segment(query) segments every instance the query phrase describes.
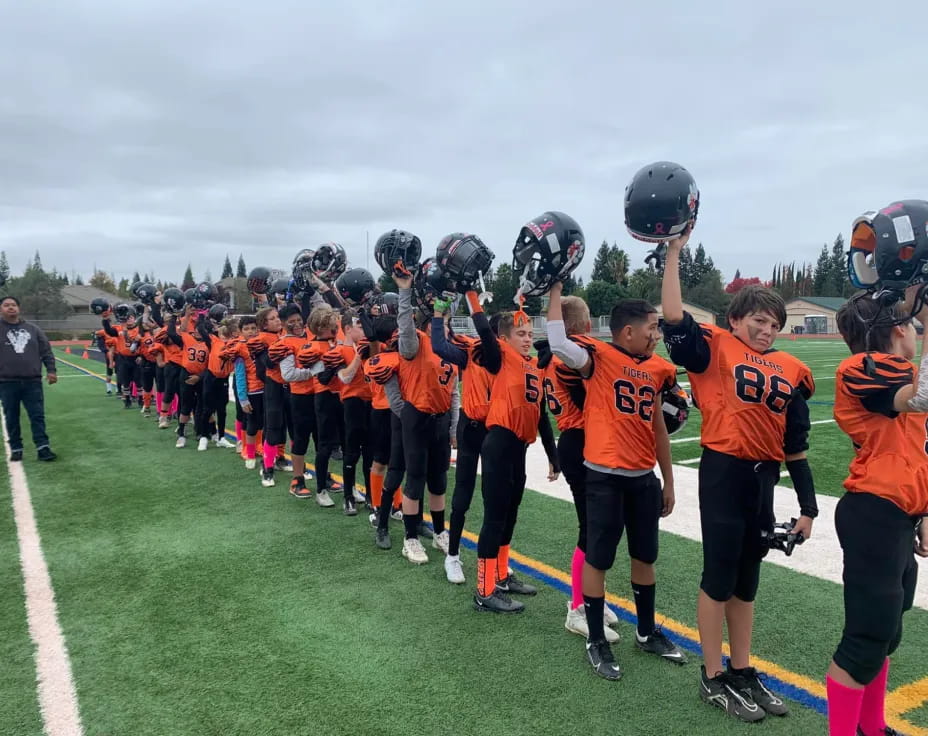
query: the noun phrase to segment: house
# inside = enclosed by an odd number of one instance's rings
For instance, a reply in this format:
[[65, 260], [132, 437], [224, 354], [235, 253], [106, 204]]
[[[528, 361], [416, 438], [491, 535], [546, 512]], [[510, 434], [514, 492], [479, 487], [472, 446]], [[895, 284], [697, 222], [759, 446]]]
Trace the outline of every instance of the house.
[[93, 300], [99, 298], [105, 298], [112, 306], [123, 300], [120, 297], [114, 294], [109, 293], [93, 286], [85, 285], [68, 285], [61, 288], [61, 295], [71, 308], [72, 314], [88, 314], [90, 311], [90, 305]]
[[847, 300], [842, 297], [801, 297], [790, 300], [786, 305], [787, 316], [786, 323], [781, 329], [781, 333], [789, 333], [800, 332], [804, 334], [834, 334], [838, 332], [836, 324], [836, 315], [838, 310]]
[[[687, 302], [683, 302], [683, 307], [684, 311], [689, 312], [697, 323], [704, 324], [716, 324], [716, 314], [707, 308]], [[658, 314], [662, 318], [663, 314], [661, 305], [657, 305]]]

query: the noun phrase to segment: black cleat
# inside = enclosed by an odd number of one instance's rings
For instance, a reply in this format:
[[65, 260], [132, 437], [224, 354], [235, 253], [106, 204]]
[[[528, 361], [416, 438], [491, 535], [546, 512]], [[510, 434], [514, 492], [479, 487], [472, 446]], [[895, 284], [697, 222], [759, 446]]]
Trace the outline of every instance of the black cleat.
[[22, 461], [23, 457], [23, 449], [17, 450], [11, 450], [10, 461], [17, 462]]
[[474, 595], [473, 603], [474, 609], [480, 611], [507, 614], [521, 613], [524, 609], [524, 604], [518, 601], [512, 600], [509, 596], [497, 589], [495, 589], [491, 595], [485, 597], [478, 594]]
[[351, 494], [345, 494], [344, 514], [347, 516], [356, 516], [358, 513], [355, 502], [353, 498], [351, 498]]
[[653, 654], [679, 665], [684, 665], [687, 661], [687, 657], [663, 632], [658, 626], [648, 637], [642, 638], [636, 633], [635, 641], [637, 648], [644, 652]]
[[737, 682], [742, 690], [749, 692], [754, 702], [764, 710], [767, 714], [777, 716], [786, 716], [789, 711], [783, 700], [770, 691], [763, 683], [761, 674], [755, 668], [751, 667], [736, 672], [732, 669], [729, 661], [727, 674]]
[[[887, 726], [874, 736], [906, 736], [906, 735], [888, 726]], [[857, 736], [867, 736], [859, 726], [857, 732]]]
[[593, 668], [594, 673], [603, 678], [612, 681], [616, 681], [622, 678], [622, 670], [616, 662], [609, 643], [604, 640], [600, 640], [595, 642], [587, 641], [586, 648], [588, 659]]
[[497, 589], [505, 593], [517, 595], [534, 596], [538, 591], [536, 587], [521, 581], [511, 572], [507, 577], [502, 580], [498, 581], [496, 585]]
[[377, 528], [375, 534], [375, 543], [377, 547], [384, 550], [388, 550], [392, 548], [392, 544], [389, 533], [389, 530], [384, 528]]
[[701, 666], [700, 697], [705, 702], [725, 710], [729, 715], [743, 722], [752, 723], [765, 719], [766, 711], [753, 700], [749, 691], [742, 689], [742, 683], [726, 672], [717, 673], [714, 678], [708, 678], [704, 666]]
[[58, 456], [48, 447], [44, 447], [39, 449], [37, 453], [37, 459], [41, 461], [47, 462], [54, 461]]

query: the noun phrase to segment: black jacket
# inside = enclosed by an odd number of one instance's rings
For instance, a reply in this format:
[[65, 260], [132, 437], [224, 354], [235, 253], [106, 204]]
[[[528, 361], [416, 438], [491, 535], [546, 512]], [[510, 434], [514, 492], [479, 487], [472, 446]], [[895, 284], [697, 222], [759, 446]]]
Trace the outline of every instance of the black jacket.
[[56, 362], [49, 341], [42, 330], [35, 325], [22, 321], [13, 325], [0, 318], [0, 381], [8, 380], [41, 379], [43, 362], [48, 373], [56, 373]]

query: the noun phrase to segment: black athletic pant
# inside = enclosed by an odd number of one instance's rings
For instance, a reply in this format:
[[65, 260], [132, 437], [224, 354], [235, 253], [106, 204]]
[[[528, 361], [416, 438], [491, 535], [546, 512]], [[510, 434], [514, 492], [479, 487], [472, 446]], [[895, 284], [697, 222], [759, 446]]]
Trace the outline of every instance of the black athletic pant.
[[845, 619], [843, 634], [833, 660], [858, 682], [867, 686], [879, 673], [887, 657], [894, 653], [902, 638], [904, 612], [912, 608], [917, 580], [918, 566], [914, 557], [915, 530], [918, 519], [909, 516], [891, 501], [873, 494], [856, 492], [844, 494], [835, 508], [835, 526], [844, 556], [843, 572]]
[[378, 511], [378, 528], [387, 529], [394, 497], [396, 492], [402, 484], [405, 472], [405, 456], [403, 444], [403, 435], [401, 421], [391, 410], [387, 410], [389, 414], [391, 441], [388, 469], [385, 477], [380, 509]]
[[116, 358], [116, 369], [117, 383], [124, 397], [131, 398], [131, 383], [133, 382], [135, 374], [135, 358], [131, 356], [125, 356], [117, 353]]
[[262, 391], [261, 393], [247, 393], [248, 401], [251, 407], [251, 412], [245, 414], [246, 418], [246, 435], [255, 436], [264, 429], [264, 395]]
[[305, 456], [311, 439], [316, 437], [316, 418], [313, 394], [298, 394], [291, 391], [290, 400], [293, 429], [293, 434], [291, 438], [291, 451], [293, 455]]
[[362, 469], [367, 500], [370, 504], [371, 493], [370, 486], [370, 472], [372, 461], [372, 447], [369, 440], [371, 409], [371, 402], [358, 397], [349, 397], [342, 401], [345, 431], [345, 442], [343, 458], [343, 476], [345, 492], [353, 491], [356, 480], [356, 467], [358, 460], [362, 459]]
[[164, 368], [164, 393], [162, 399], [162, 403], [169, 411], [174, 398], [180, 394], [181, 388], [181, 366], [172, 362], [167, 362]]
[[468, 418], [462, 408], [459, 414], [456, 436], [457, 440], [457, 456], [455, 474], [455, 486], [452, 498], [449, 535], [449, 555], [455, 556], [459, 554], [460, 540], [464, 529], [466, 514], [471, 505], [475, 488], [478, 464], [483, 443], [487, 433], [484, 422]]
[[288, 431], [292, 437], [292, 425], [290, 411], [289, 393], [286, 387], [270, 378], [265, 379], [264, 402], [265, 420], [264, 429], [264, 439], [266, 443], [275, 446], [281, 445], [286, 442]]
[[406, 483], [403, 495], [412, 500], [422, 501], [426, 484], [431, 495], [445, 495], [447, 483], [447, 472], [450, 465], [450, 412], [436, 415], [427, 414], [420, 411], [407, 401], [402, 410], [401, 420], [406, 471]]
[[220, 437], [224, 436], [227, 416], [228, 392], [228, 378], [219, 378], [207, 370], [204, 374], [203, 404], [206, 415], [205, 422], [208, 426], [210, 417], [214, 414], [216, 415], [216, 427]]
[[328, 482], [329, 462], [332, 454], [339, 442], [338, 426], [342, 419], [342, 411], [339, 394], [329, 391], [316, 392], [314, 403], [316, 418], [317, 439], [316, 472], [317, 492], [325, 490]]
[[140, 388], [142, 392], [151, 393], [155, 383], [156, 368], [156, 364], [143, 358], [140, 368]]
[[558, 461], [562, 472], [570, 488], [579, 525], [577, 546], [581, 551], [586, 552], [587, 529], [586, 473], [583, 455], [585, 437], [583, 428], [573, 428], [561, 433], [557, 443]]
[[[159, 366], [155, 363], [155, 382], [156, 392], [163, 393], [165, 389], [165, 370], [164, 366]], [[160, 411], [160, 406], [156, 408]]]
[[517, 519], [518, 511], [524, 492], [526, 478], [525, 462], [528, 445], [520, 440], [513, 432], [500, 426], [492, 426], [488, 431], [481, 454], [482, 470], [482, 494], [484, 506], [484, 518], [478, 541], [478, 557], [482, 559], [496, 559], [500, 547], [510, 544]]
[[[204, 375], [200, 374], [200, 380], [193, 384], [188, 384], [187, 379], [192, 375], [182, 368], [180, 376], [181, 380], [180, 401], [180, 415], [193, 416], [195, 433], [197, 437], [209, 437], [208, 424], [209, 414], [203, 411], [205, 402], [203, 400]], [[178, 431], [180, 435], [180, 429], [186, 425], [179, 425]]]

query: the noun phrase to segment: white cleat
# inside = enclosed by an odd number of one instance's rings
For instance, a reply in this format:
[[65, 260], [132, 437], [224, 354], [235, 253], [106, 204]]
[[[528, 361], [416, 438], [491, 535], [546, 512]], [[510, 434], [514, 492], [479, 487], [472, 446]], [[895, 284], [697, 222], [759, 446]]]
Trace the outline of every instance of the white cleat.
[[164, 429], [169, 428], [169, 420], [167, 416], [160, 416], [158, 422], [158, 429]]
[[366, 498], [365, 494], [360, 492], [356, 487], [354, 490], [354, 499], [356, 503], [361, 504], [366, 503]]
[[617, 616], [611, 608], [608, 603], [604, 607], [604, 622], [605, 626], [610, 627], [616, 626], [620, 621]]
[[456, 584], [461, 584], [465, 583], [465, 578], [461, 561], [459, 555], [453, 556], [448, 555], [445, 559], [444, 564], [446, 576], [449, 583]]
[[199, 452], [203, 452], [207, 450], [209, 445], [209, 439], [206, 437], [200, 437], [198, 441], [198, 446], [197, 448]]
[[227, 449], [237, 447], [224, 436], [215, 442], [216, 447], [221, 448]]
[[245, 460], [245, 468], [248, 470], [254, 470], [256, 467], [256, 458], [250, 458]]
[[184, 436], [179, 436], [176, 441], [175, 446], [176, 448], [180, 449], [185, 447], [186, 443], [186, 437]]
[[[567, 618], [565, 622], [565, 628], [569, 631], [587, 638], [589, 637], [589, 630], [584, 607], [582, 605], [574, 609], [570, 607], [571, 601], [568, 600], [568, 611]], [[609, 627], [604, 627], [605, 640], [610, 643], [617, 643], [620, 639], [619, 634]]]
[[329, 494], [327, 490], [323, 489], [323, 490], [318, 491], [315, 497], [317, 503], [320, 507], [327, 508], [333, 507], [335, 505]]
[[432, 543], [433, 548], [440, 550], [443, 554], [447, 555], [448, 553], [450, 540], [448, 531], [444, 530], [440, 534], [434, 535], [433, 534]]
[[392, 520], [402, 523], [403, 521], [403, 517], [402, 508], [392, 511], [390, 515]]
[[402, 555], [413, 564], [421, 565], [428, 562], [428, 556], [423, 546], [418, 538], [405, 539], [402, 551]]

